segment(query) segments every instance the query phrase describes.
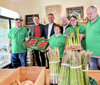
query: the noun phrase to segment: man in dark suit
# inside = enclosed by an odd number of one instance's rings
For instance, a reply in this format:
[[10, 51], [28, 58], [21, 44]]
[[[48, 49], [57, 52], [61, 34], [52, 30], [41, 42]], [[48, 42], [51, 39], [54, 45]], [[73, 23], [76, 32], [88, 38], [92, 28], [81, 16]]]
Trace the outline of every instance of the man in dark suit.
[[51, 14], [48, 14], [48, 18], [49, 24], [45, 25], [45, 38], [47, 39], [51, 38], [49, 37], [54, 34], [54, 24], [55, 26], [54, 20], [54, 16], [51, 12]]
[[63, 25], [61, 27], [61, 33], [63, 34], [65, 31], [70, 25], [69, 26], [67, 17], [63, 17], [62, 19], [62, 23]]
[[[44, 28], [45, 32], [45, 38], [47, 39], [51, 38], [49, 37], [52, 36], [54, 33], [54, 24], [55, 26], [54, 20], [54, 16], [51, 12], [49, 15], [48, 13], [48, 20], [49, 24], [45, 25], [45, 30]], [[46, 54], [48, 65], [47, 69], [48, 67], [49, 69], [49, 60], [47, 56], [47, 51]]]
[[[33, 18], [35, 25], [31, 26], [29, 32], [29, 36], [37, 37], [40, 38], [44, 37], [44, 25], [40, 24], [39, 23], [39, 16], [38, 15], [34, 15], [34, 18]], [[45, 57], [44, 52], [39, 51], [37, 50], [33, 50], [34, 52], [37, 63], [38, 66], [46, 66], [45, 65]], [[42, 64], [42, 65], [41, 64], [39, 56], [39, 52], [40, 53]], [[30, 39], [28, 38], [24, 39], [26, 40]]]

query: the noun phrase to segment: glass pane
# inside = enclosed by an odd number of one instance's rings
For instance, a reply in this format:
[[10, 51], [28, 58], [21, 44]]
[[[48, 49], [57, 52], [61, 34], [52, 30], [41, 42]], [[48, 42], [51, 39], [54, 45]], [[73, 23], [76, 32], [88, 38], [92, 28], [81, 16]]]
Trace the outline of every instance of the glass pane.
[[[8, 41], [7, 36], [9, 29], [9, 20], [7, 19], [0, 18], [0, 66], [5, 65], [7, 63], [10, 61], [11, 61], [10, 58], [9, 53], [7, 53], [7, 45]], [[0, 67], [0, 68], [1, 68], [2, 67]]]
[[15, 21], [13, 20], [11, 20], [11, 28], [14, 27], [15, 27]]

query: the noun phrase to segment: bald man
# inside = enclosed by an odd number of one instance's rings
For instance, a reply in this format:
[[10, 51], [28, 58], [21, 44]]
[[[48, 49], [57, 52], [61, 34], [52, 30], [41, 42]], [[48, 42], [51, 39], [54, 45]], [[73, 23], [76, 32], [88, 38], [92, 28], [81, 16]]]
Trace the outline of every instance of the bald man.
[[61, 27], [61, 33], [63, 34], [65, 31], [69, 26], [67, 17], [63, 17], [62, 19], [62, 23], [63, 25]]
[[93, 6], [90, 6], [88, 7], [86, 13], [87, 11], [87, 15], [89, 20], [87, 24], [86, 31], [86, 49], [93, 52], [93, 54], [90, 60], [90, 70], [97, 70], [98, 68], [98, 62], [100, 66], [100, 17], [97, 13], [97, 8]]

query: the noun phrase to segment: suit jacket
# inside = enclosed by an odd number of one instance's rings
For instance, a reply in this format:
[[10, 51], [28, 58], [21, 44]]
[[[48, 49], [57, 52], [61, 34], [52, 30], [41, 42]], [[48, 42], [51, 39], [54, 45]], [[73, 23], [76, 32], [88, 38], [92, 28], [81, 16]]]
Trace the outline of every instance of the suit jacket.
[[[49, 24], [45, 25], [45, 31], [44, 29], [45, 35], [46, 40], [48, 37], [48, 32]], [[54, 22], [51, 30], [50, 36], [54, 34], [54, 27], [55, 23]]]
[[[34, 38], [34, 33], [35, 25], [33, 25], [32, 27], [31, 25], [29, 32], [29, 36], [33, 36]], [[41, 37], [44, 37], [44, 25], [40, 24], [39, 23], [40, 28], [40, 31]]]
[[[63, 26], [61, 26], [61, 32], [63, 35]], [[66, 26], [65, 30], [70, 26], [69, 24], [68, 26]]]

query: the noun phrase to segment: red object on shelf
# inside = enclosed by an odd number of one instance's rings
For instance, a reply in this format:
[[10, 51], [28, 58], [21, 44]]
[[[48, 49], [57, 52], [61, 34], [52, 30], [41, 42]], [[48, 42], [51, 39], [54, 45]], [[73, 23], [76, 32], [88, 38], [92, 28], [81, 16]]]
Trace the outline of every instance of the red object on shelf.
[[26, 45], [35, 45], [37, 41], [37, 39], [31, 39], [29, 43], [26, 43]]
[[43, 41], [37, 46], [40, 47], [44, 47], [47, 43], [47, 41]]

